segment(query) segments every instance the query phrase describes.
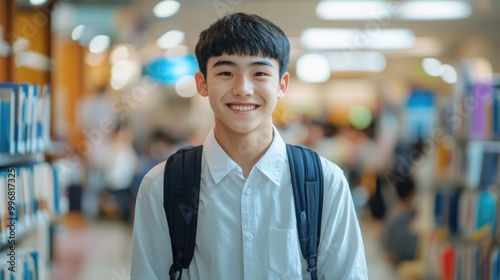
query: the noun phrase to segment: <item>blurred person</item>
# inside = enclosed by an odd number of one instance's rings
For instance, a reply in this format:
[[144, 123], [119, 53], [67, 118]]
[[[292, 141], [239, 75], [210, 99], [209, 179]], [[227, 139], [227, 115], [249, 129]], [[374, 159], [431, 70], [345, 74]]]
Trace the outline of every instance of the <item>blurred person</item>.
[[133, 134], [130, 128], [119, 124], [113, 132], [111, 142], [106, 153], [106, 158], [104, 170], [106, 191], [101, 196], [101, 207], [104, 215], [110, 218], [120, 218], [125, 221], [130, 221], [132, 197], [132, 184], [138, 165], [138, 157], [132, 145], [133, 138]]
[[411, 175], [407, 174], [395, 174], [395, 179], [393, 187], [398, 199], [397, 203], [392, 206], [386, 221], [386, 225], [383, 240], [384, 247], [387, 253], [387, 258], [392, 265], [397, 266], [403, 261], [415, 260], [417, 251], [418, 235], [413, 225], [416, 216], [415, 199], [415, 183]]
[[97, 88], [96, 92], [86, 95], [79, 101], [78, 108], [78, 119], [83, 135], [83, 140], [77, 144], [78, 148], [85, 146], [82, 150], [84, 158], [84, 171], [82, 206], [83, 213], [89, 218], [97, 218], [99, 211], [99, 197], [101, 193], [105, 188], [105, 183], [104, 172], [106, 160], [106, 152], [109, 146], [110, 138], [115, 121], [115, 117], [112, 108], [112, 98], [104, 84]]
[[[215, 125], [206, 137], [202, 154], [200, 196], [211, 200], [198, 209], [196, 243], [191, 264], [186, 270], [183, 279], [308, 279], [307, 263], [302, 259], [297, 230], [293, 193], [285, 143], [272, 123], [272, 114], [278, 100], [284, 97], [289, 81], [287, 69], [289, 57], [289, 42], [282, 30], [271, 22], [258, 16], [240, 13], [224, 16], [202, 32], [196, 47], [196, 54], [200, 70], [195, 77], [198, 93], [208, 99], [215, 116]], [[361, 233], [349, 190], [349, 186], [340, 168], [328, 160], [321, 158], [324, 185], [322, 215], [317, 267], [313, 268], [319, 279], [367, 279], [366, 261]], [[169, 265], [173, 263], [170, 234], [163, 204], [164, 162], [155, 167], [144, 177], [137, 197], [132, 256], [132, 279], [175, 279], [174, 273], [169, 274]]]
[[132, 209], [131, 218], [133, 219], [135, 211], [135, 201], [139, 190], [140, 184], [145, 175], [155, 166], [168, 158], [168, 156], [174, 152], [176, 140], [166, 132], [160, 129], [154, 129], [147, 138], [145, 147], [141, 149], [138, 155], [138, 162], [137, 169], [134, 175], [131, 192], [132, 198]]

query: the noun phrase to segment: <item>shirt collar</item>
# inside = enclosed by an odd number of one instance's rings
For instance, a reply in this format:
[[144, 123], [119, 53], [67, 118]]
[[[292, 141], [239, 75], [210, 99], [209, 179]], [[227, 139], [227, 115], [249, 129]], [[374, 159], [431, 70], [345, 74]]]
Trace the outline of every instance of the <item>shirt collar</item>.
[[255, 167], [273, 182], [276, 186], [280, 186], [280, 179], [282, 174], [285, 161], [287, 156], [286, 151], [286, 147], [285, 143], [276, 128], [273, 125], [273, 140], [269, 148], [259, 161], [256, 163]]
[[[276, 128], [273, 125], [273, 140], [270, 146], [262, 158], [258, 161], [254, 167], [271, 180], [276, 186], [280, 186], [280, 180], [286, 158], [286, 148], [285, 143]], [[212, 128], [205, 139], [203, 152], [208, 166], [209, 171], [216, 185], [238, 165], [229, 157], [216, 140], [214, 134], [214, 128]]]
[[226, 153], [219, 144], [215, 138], [214, 132], [214, 128], [212, 128], [205, 139], [203, 152], [208, 166], [209, 171], [215, 183], [217, 184], [234, 168], [238, 166]]

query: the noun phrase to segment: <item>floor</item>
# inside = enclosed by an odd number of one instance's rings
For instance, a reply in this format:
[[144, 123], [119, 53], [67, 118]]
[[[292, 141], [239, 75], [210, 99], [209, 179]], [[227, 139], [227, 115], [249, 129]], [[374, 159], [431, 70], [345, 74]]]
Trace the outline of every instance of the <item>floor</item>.
[[[130, 276], [130, 268], [132, 228], [118, 221], [88, 221], [78, 215], [72, 214], [63, 221], [61, 226], [55, 229], [54, 242], [54, 257], [51, 269], [51, 280], [128, 280]], [[381, 229], [379, 224], [374, 221], [366, 220], [361, 223], [366, 253], [369, 276], [369, 280], [398, 280], [396, 273], [384, 262], [382, 250], [379, 245], [378, 237]]]
[[54, 236], [54, 257], [51, 269], [51, 280], [126, 280], [130, 279], [130, 269], [131, 249], [132, 231], [131, 227], [121, 222], [108, 220], [90, 221], [76, 215], [72, 217], [56, 229]]

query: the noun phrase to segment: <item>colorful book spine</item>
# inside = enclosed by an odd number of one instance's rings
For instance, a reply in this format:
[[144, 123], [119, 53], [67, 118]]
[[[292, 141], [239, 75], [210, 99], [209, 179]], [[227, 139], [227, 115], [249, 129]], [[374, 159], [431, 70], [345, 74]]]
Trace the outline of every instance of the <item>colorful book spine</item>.
[[493, 87], [491, 83], [483, 82], [485, 83], [477, 83], [472, 86], [472, 92], [470, 95], [475, 105], [472, 108], [470, 123], [470, 136], [474, 139], [478, 139], [483, 140], [488, 138], [489, 134], [489, 126], [488, 128], [489, 118], [488, 109], [491, 105], [493, 94]]
[[0, 256], [0, 280], [34, 280], [43, 279], [42, 274], [41, 276], [40, 255], [38, 249], [34, 248], [22, 248], [16, 252], [15, 263], [11, 262], [10, 258], [7, 256]]
[[15, 93], [14, 89], [10, 88], [0, 88], [0, 127], [2, 128], [0, 131], [0, 153], [4, 153], [13, 154], [16, 152], [16, 148], [14, 139], [15, 131], [15, 111], [16, 113]]
[[[0, 169], [0, 188], [3, 190], [0, 193], [0, 245], [6, 245], [6, 239], [9, 233], [6, 227], [9, 221], [9, 211], [7, 211], [8, 203], [9, 199], [15, 199], [16, 234], [21, 236], [38, 226], [38, 214], [43, 210], [53, 218], [59, 217], [68, 212], [67, 201], [67, 188], [68, 184], [64, 174], [61, 174], [59, 165], [63, 163], [57, 162], [51, 163], [39, 163], [13, 168], [9, 168], [9, 170], [15, 170], [16, 177], [15, 186], [15, 196], [8, 197], [7, 193], [8, 177], [8, 169]], [[43, 209], [40, 205], [44, 205]]]
[[0, 153], [17, 154], [21, 154], [41, 152], [47, 149], [50, 144], [50, 124], [51, 120], [50, 89], [49, 85], [39, 85], [20, 83], [0, 83], [0, 126], [3, 128], [0, 131]]
[[494, 138], [496, 139], [500, 138], [500, 85], [496, 86], [495, 86], [493, 95], [492, 114], [492, 133]]

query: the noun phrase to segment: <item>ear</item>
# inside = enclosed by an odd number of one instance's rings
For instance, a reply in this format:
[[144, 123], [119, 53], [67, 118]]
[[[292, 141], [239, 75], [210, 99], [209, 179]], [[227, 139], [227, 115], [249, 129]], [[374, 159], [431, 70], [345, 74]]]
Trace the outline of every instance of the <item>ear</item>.
[[289, 73], [287, 72], [285, 72], [281, 79], [279, 86], [278, 99], [282, 99], [285, 95], [289, 84]]
[[208, 96], [207, 85], [206, 81], [203, 75], [199, 70], [195, 75], [195, 81], [197, 89], [198, 92], [201, 96], [206, 97]]

